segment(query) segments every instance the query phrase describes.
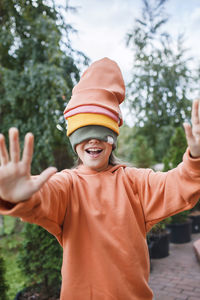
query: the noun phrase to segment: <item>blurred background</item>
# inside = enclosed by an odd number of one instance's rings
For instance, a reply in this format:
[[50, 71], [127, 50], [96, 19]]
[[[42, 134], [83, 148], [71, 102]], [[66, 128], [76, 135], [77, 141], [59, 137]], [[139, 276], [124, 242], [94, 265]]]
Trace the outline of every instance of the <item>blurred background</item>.
[[[107, 56], [117, 61], [121, 68], [126, 82], [130, 76], [131, 68], [133, 61], [133, 53], [126, 46], [126, 34], [132, 30], [135, 24], [135, 19], [142, 17], [143, 4], [142, 0], [128, 0], [124, 1], [118, 0], [114, 0], [108, 1], [104, 0], [100, 1], [86, 0], [69, 0], [68, 4], [77, 8], [77, 14], [72, 11], [68, 11], [68, 16], [66, 16], [73, 27], [77, 29], [77, 34], [71, 36], [71, 40], [74, 47], [81, 50], [93, 61], [101, 58]], [[179, 34], [184, 34], [186, 48], [190, 49], [190, 54], [197, 59], [200, 59], [199, 48], [200, 20], [200, 4], [198, 0], [187, 1], [185, 0], [175, 0], [177, 1], [167, 0], [163, 6], [163, 9], [168, 20], [165, 25], [165, 29], [175, 40]], [[57, 0], [56, 3], [65, 4], [65, 0]], [[151, 5], [154, 1], [147, 1], [147, 5]], [[157, 1], [158, 3], [162, 1]]]
[[[200, 80], [200, 40], [200, 0], [133, 0], [103, 0], [99, 1], [93, 0], [0, 0], [0, 132], [7, 137], [8, 129], [12, 126], [19, 128], [21, 147], [26, 133], [32, 131], [35, 137], [35, 150], [31, 172], [36, 175], [49, 165], [55, 165], [59, 170], [72, 167], [75, 157], [66, 135], [66, 126], [63, 114], [64, 109], [71, 96], [72, 89], [90, 63], [105, 56], [116, 61], [122, 70], [126, 86], [126, 98], [122, 108], [124, 123], [120, 130], [116, 155], [123, 160], [137, 167], [149, 167], [159, 170], [166, 171], [176, 166], [181, 160], [187, 146], [182, 125], [184, 121], [190, 121], [192, 99], [200, 96], [199, 90]], [[0, 299], [13, 299], [17, 292], [26, 286], [45, 283], [45, 289], [55, 294], [51, 289], [53, 281], [59, 291], [60, 277], [60, 270], [62, 251], [56, 241], [40, 228], [22, 224], [20, 220], [0, 216], [0, 243], [2, 258], [0, 262]]]

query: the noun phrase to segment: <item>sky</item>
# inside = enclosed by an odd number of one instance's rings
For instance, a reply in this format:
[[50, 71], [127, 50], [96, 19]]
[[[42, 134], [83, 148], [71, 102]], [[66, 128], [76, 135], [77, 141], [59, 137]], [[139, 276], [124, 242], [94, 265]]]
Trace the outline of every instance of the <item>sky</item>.
[[[77, 8], [76, 14], [68, 11], [66, 15], [66, 21], [72, 25], [77, 30], [77, 34], [70, 35], [73, 48], [81, 51], [90, 58], [91, 63], [104, 57], [109, 57], [117, 62], [122, 72], [126, 85], [131, 79], [131, 70], [133, 66], [133, 60], [134, 58], [132, 49], [126, 47], [126, 35], [134, 26], [136, 18], [140, 18], [143, 5], [142, 0], [68, 0], [69, 5]], [[169, 20], [165, 27], [175, 40], [180, 33], [184, 33], [185, 40], [184, 47], [188, 48], [188, 54], [196, 59], [196, 66], [200, 59], [200, 0], [168, 0], [164, 7]], [[134, 125], [129, 111], [123, 102], [121, 106], [123, 116], [126, 116], [126, 121], [130, 126]], [[64, 5], [67, 0], [56, 0], [56, 2]], [[195, 94], [194, 98], [200, 95]], [[80, 72], [83, 73], [84, 69]]]
[[[91, 60], [91, 62], [106, 57], [114, 60], [119, 64], [126, 83], [129, 79], [132, 65], [133, 65], [133, 54], [131, 49], [126, 47], [126, 34], [133, 28], [135, 19], [136, 18], [141, 16], [142, 4], [142, 0], [70, 0], [68, 2], [70, 6], [77, 7], [77, 13], [68, 12], [66, 16], [67, 20], [78, 32], [76, 35], [72, 35], [72, 46], [77, 49], [85, 53]], [[169, 1], [165, 4], [166, 12], [169, 16], [169, 20], [166, 26], [167, 31], [175, 38], [180, 33], [184, 33], [185, 37], [185, 45], [189, 50], [190, 54], [200, 60], [200, 0], [167, 0]], [[56, 0], [61, 3], [65, 3], [66, 0]]]

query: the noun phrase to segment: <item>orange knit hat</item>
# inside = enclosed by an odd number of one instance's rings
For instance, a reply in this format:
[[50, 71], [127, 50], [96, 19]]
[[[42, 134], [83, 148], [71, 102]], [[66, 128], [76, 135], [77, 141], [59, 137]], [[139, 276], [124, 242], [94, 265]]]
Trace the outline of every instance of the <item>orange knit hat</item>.
[[123, 123], [119, 104], [122, 103], [125, 97], [125, 87], [123, 78], [120, 70], [117, 64], [113, 61], [107, 58], [104, 58], [93, 63], [83, 74], [79, 82], [72, 90], [72, 96], [64, 112], [65, 119], [67, 119], [68, 123], [67, 135], [70, 136], [76, 129], [86, 126], [97, 125], [106, 127], [112, 130], [119, 135], [119, 127]]

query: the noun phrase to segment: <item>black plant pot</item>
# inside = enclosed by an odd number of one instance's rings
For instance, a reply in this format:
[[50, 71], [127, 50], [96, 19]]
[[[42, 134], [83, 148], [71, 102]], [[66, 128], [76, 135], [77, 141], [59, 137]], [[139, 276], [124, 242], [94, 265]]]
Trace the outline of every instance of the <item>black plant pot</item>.
[[[41, 295], [40, 292], [41, 286], [38, 284], [35, 285], [30, 287], [27, 287], [17, 293], [14, 299], [14, 300], [27, 299], [37, 299], [39, 300]], [[54, 296], [50, 296], [51, 299], [54, 299], [55, 296], [56, 300], [59, 296], [60, 294], [60, 289], [59, 289], [54, 292]], [[42, 298], [43, 300], [45, 295], [45, 298], [48, 297], [47, 295], [43, 294]]]
[[148, 239], [149, 252], [150, 258], [157, 259], [166, 257], [169, 255], [169, 251], [170, 235], [169, 231], [165, 231], [165, 232], [153, 234], [152, 232], [149, 236]]
[[14, 299], [15, 300], [19, 300], [20, 299], [20, 295], [21, 296], [23, 291], [19, 291], [16, 295]]
[[189, 216], [192, 221], [192, 233], [200, 233], [200, 214], [198, 215], [191, 215]]
[[191, 241], [192, 226], [192, 222], [190, 219], [184, 223], [176, 224], [168, 224], [167, 227], [170, 231], [170, 242], [173, 243], [178, 244], [187, 243]]

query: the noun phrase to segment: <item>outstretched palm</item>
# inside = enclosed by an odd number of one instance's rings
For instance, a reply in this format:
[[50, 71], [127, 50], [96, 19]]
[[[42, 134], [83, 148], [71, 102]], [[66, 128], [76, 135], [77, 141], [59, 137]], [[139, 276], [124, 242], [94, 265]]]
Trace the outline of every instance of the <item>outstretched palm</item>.
[[17, 128], [11, 128], [9, 131], [9, 155], [5, 144], [5, 140], [4, 135], [0, 134], [0, 163], [1, 161], [0, 170], [0, 199], [14, 203], [15, 203], [29, 199], [35, 192], [39, 190], [46, 181], [56, 172], [56, 168], [52, 167], [48, 168], [39, 175], [35, 177], [30, 174], [33, 151], [34, 138], [32, 134], [28, 133], [25, 138], [25, 142], [23, 154], [20, 161], [20, 150], [18, 132]]
[[200, 157], [200, 119], [199, 115], [200, 103], [200, 99], [198, 100], [193, 101], [192, 110], [192, 126], [188, 123], [184, 123], [184, 127], [186, 135], [187, 142], [190, 149], [190, 152], [193, 157]]

